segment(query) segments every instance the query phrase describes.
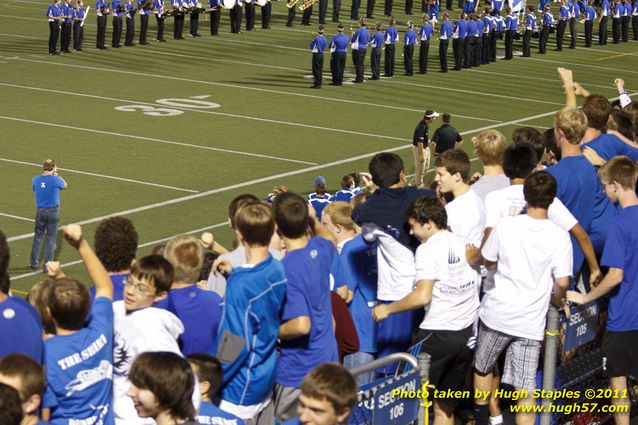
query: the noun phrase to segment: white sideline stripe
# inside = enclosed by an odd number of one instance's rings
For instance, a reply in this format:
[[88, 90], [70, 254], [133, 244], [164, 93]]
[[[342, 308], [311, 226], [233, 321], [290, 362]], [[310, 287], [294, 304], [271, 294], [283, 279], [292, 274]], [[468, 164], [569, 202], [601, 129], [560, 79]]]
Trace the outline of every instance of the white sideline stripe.
[[[177, 187], [154, 183], [119, 177], [88, 172], [64, 168], [59, 168], [59, 170], [68, 172], [102, 178], [128, 182], [138, 184], [151, 186], [193, 193], [199, 193], [199, 191]], [[41, 167], [43, 164], [32, 163], [0, 157], [0, 161], [10, 163], [35, 167]], [[1, 119], [14, 119], [9, 117], [0, 116]], [[23, 121], [25, 120], [15, 119], [17, 121]]]
[[36, 222], [34, 221], [36, 220], [28, 218], [20, 216], [4, 213], [0, 213], [0, 216], [3, 216], [16, 219], [32, 222]]
[[13, 37], [18, 38], [35, 39], [44, 40], [44, 38], [38, 37], [28, 36], [13, 34], [4, 33], [0, 33], [0, 37], [1, 36]]
[[627, 73], [638, 74], [638, 71], [634, 71], [623, 69], [604, 67], [593, 65], [574, 63], [545, 59], [531, 57], [527, 58], [522, 59], [537, 61], [560, 64], [561, 66], [578, 67], [584, 67], [605, 70], [612, 71], [620, 73]]
[[[243, 86], [235, 84], [190, 79], [186, 78], [162, 75], [151, 74], [113, 69], [52, 62], [48, 61], [22, 58], [17, 58], [16, 60], [52, 65], [94, 70], [117, 73], [164, 79], [218, 86], [234, 88], [285, 95], [352, 104], [386, 108], [391, 109], [423, 112], [423, 109], [417, 109], [363, 102], [345, 99], [333, 98], [319, 96], [306, 94]], [[272, 122], [285, 123], [304, 127], [325, 129], [327, 128], [300, 124], [296, 124], [279, 121], [249, 117], [251, 119]], [[345, 130], [327, 129], [329, 130], [369, 136], [371, 135], [366, 133], [352, 132]], [[482, 118], [471, 118], [481, 121], [500, 123], [500, 121]], [[398, 139], [387, 136], [371, 136], [380, 137]], [[41, 57], [37, 55], [30, 55], [34, 57]], [[227, 115], [230, 116], [238, 116], [236, 115]], [[222, 115], [222, 113], [215, 113]]]
[[[251, 180], [236, 184], [199, 193], [156, 203], [110, 214], [78, 222], [80, 225], [98, 222], [111, 217], [123, 215], [128, 215], [152, 209], [184, 202], [235, 189], [301, 174], [356, 161], [370, 157], [382, 152], [394, 152], [413, 147], [409, 144], [388, 149], [381, 150], [331, 162], [314, 166], [308, 167], [302, 169]], [[482, 131], [488, 129], [496, 128], [510, 125], [520, 122], [553, 115], [556, 111], [553, 111], [545, 113], [522, 118], [490, 126], [487, 126], [461, 132], [460, 134], [464, 135]], [[33, 237], [34, 233], [29, 233], [7, 238], [8, 242], [16, 241]]]
[[[229, 222], [225, 221], [224, 222], [209, 226], [204, 227], [183, 233], [188, 234], [193, 234], [220, 227], [227, 226]], [[44, 274], [40, 271], [35, 271], [27, 273], [18, 275], [14, 277], [10, 277], [10, 280], [13, 281], [29, 277]], [[144, 243], [138, 246], [138, 248], [142, 248], [148, 246], [154, 245], [165, 242], [171, 239], [175, 235], [168, 237]], [[82, 260], [76, 260], [62, 264], [61, 265], [62, 268], [68, 267], [79, 264], [83, 262]]]

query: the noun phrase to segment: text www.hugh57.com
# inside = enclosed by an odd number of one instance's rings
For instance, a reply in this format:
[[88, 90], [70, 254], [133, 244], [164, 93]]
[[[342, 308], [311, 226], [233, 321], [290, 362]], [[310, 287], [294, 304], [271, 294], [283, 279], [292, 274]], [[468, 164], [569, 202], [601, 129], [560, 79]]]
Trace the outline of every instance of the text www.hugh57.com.
[[561, 413], [568, 415], [575, 413], [629, 413], [629, 405], [612, 405], [590, 402], [585, 403], [559, 404], [554, 404], [552, 403], [547, 406], [537, 405], [512, 405], [510, 408], [512, 413]]

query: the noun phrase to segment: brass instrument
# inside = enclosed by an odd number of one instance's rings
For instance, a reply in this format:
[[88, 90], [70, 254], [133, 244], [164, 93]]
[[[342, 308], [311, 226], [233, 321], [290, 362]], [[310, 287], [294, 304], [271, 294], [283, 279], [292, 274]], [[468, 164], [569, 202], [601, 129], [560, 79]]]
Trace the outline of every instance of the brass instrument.
[[295, 7], [298, 2], [298, 0], [289, 0], [286, 5], [288, 9], [291, 9]]
[[308, 8], [315, 4], [319, 0], [304, 0], [303, 4], [300, 7], [299, 5], [299, 10], [302, 11], [303, 11]]

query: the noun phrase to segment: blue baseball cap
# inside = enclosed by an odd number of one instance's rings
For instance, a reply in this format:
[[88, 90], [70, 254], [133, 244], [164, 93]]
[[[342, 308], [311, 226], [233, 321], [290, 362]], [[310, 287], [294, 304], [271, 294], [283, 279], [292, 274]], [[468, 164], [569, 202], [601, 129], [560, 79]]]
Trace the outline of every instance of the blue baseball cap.
[[314, 180], [314, 185], [322, 184], [326, 184], [326, 180], [325, 177], [321, 176], [316, 176]]

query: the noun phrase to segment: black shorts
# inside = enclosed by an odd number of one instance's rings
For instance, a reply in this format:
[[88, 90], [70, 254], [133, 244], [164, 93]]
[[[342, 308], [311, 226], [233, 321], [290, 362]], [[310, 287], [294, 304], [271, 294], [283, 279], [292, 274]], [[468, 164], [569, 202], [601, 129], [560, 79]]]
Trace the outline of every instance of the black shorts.
[[[429, 377], [429, 382], [438, 390], [444, 391], [448, 390], [457, 391], [463, 390], [467, 371], [472, 366], [473, 352], [467, 346], [468, 340], [473, 334], [472, 326], [459, 331], [431, 330], [419, 329], [417, 336], [417, 342], [427, 338], [424, 342], [421, 351], [430, 354], [431, 358]], [[439, 397], [438, 401], [452, 407], [456, 406], [460, 402], [459, 398], [445, 399]]]
[[633, 375], [638, 377], [638, 361], [636, 355], [638, 348], [638, 331], [615, 332], [605, 331], [603, 339], [602, 349], [603, 353], [603, 370], [607, 377], [617, 377]]

